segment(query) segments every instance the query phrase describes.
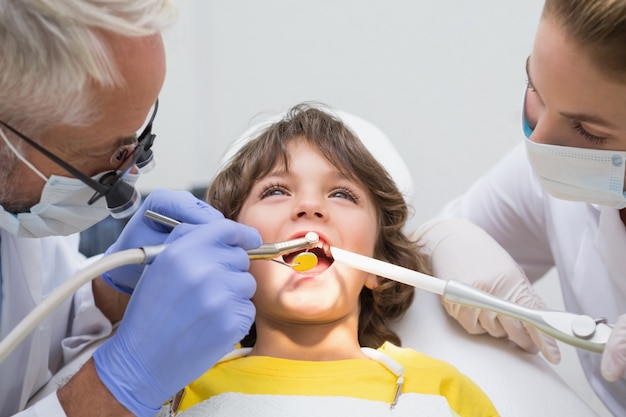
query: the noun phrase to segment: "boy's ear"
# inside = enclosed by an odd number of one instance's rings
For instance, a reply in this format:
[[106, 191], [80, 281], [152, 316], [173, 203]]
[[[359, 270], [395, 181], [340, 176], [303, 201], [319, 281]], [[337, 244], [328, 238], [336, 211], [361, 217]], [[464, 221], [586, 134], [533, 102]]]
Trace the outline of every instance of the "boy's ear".
[[364, 286], [371, 290], [372, 290], [379, 286], [379, 280], [378, 276], [370, 273], [366, 279]]

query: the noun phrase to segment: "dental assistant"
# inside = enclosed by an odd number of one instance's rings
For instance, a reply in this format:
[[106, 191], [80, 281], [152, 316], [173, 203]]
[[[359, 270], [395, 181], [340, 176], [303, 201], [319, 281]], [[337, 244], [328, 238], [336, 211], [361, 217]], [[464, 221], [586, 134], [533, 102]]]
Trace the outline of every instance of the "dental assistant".
[[[452, 224], [433, 222], [422, 229], [422, 240], [432, 248], [434, 274], [443, 278], [463, 279], [484, 290], [518, 303], [536, 306], [542, 304], [530, 285], [555, 265], [558, 272], [566, 310], [605, 319], [615, 327], [603, 355], [577, 350], [582, 367], [594, 391], [615, 416], [626, 416], [626, 196], [624, 189], [626, 152], [626, 0], [546, 0], [533, 49], [527, 61], [528, 85], [525, 92], [521, 121], [525, 136], [517, 147], [464, 194], [444, 208], [445, 215], [466, 218], [482, 228], [509, 253], [512, 259], [500, 254], [494, 264], [489, 265], [492, 244], [487, 241], [480, 230], [467, 227], [455, 228]], [[525, 327], [493, 314], [446, 304], [446, 309], [471, 333], [488, 333], [494, 336], [527, 341]], [[552, 361], [558, 361], [558, 352], [552, 352]]]
[[[246, 251], [262, 244], [258, 231], [223, 218], [222, 214], [188, 193], [160, 190], [153, 192], [138, 210], [140, 198], [133, 185], [139, 174], [153, 163], [151, 147], [154, 140], [153, 125], [158, 123], [158, 96], [165, 77], [165, 55], [160, 32], [174, 20], [176, 13], [172, 2], [165, 0], [66, 0], [54, 2], [0, 2], [0, 178], [0, 338], [4, 338], [37, 304], [84, 265], [85, 259], [78, 252], [78, 233], [110, 215], [122, 217], [137, 211], [108, 253], [145, 246], [169, 244], [150, 265], [127, 265], [108, 272], [83, 287], [56, 310], [0, 364], [0, 416], [154, 416], [165, 401], [215, 363], [247, 333], [255, 317], [251, 299], [256, 283], [248, 272], [249, 260]], [[118, 331], [97, 349], [92, 357], [63, 387], [24, 411], [27, 401], [90, 342], [109, 336], [118, 321]], [[172, 231], [143, 217], [147, 208], [184, 222]]]

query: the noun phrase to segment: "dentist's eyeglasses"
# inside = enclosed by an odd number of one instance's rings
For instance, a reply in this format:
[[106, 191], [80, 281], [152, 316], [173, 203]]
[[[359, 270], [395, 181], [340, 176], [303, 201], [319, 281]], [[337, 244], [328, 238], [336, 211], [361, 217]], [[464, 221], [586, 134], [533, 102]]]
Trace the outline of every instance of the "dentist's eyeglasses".
[[152, 113], [145, 127], [137, 137], [136, 147], [123, 158], [115, 169], [106, 173], [97, 181], [88, 176], [9, 125], [2, 121], [0, 123], [10, 131], [48, 158], [80, 180], [96, 192], [88, 201], [89, 206], [104, 197], [113, 218], [126, 218], [135, 212], [140, 203], [140, 195], [131, 185], [123, 181], [123, 177], [135, 166], [141, 171], [149, 170], [154, 164], [152, 146], [156, 135], [152, 133], [152, 125], [158, 109], [158, 98], [154, 105]]

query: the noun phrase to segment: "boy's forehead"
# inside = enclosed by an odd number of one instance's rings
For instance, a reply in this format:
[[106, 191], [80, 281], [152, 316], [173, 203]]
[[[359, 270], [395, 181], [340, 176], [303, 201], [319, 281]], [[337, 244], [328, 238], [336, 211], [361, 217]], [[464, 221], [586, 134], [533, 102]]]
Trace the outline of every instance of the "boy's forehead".
[[[330, 114], [340, 119], [353, 132], [366, 148], [390, 175], [407, 201], [412, 201], [413, 183], [412, 176], [405, 162], [387, 135], [379, 128], [372, 123], [350, 113], [338, 110], [331, 110]], [[241, 147], [258, 137], [260, 133], [283, 118], [285, 114], [283, 113], [255, 125], [242, 134], [227, 152], [220, 164], [220, 170], [224, 168]]]

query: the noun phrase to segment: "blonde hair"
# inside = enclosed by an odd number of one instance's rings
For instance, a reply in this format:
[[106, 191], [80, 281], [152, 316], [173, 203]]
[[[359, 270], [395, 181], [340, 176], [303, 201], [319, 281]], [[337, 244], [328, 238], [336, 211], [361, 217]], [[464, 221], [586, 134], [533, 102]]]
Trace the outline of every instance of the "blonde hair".
[[0, 2], [0, 95], [0, 118], [8, 124], [18, 126], [27, 134], [52, 124], [78, 124], [89, 115], [90, 101], [96, 99], [87, 95], [85, 87], [91, 83], [104, 86], [118, 86], [122, 84], [116, 64], [102, 38], [104, 32], [111, 32], [130, 37], [141, 37], [157, 33], [172, 23], [177, 14], [172, 0], [23, 0], [17, 1], [5, 0]]
[[543, 17], [552, 19], [563, 27], [574, 42], [578, 43], [588, 54], [592, 61], [601, 72], [613, 80], [622, 83], [626, 83], [626, 0], [546, 0], [543, 11]]

